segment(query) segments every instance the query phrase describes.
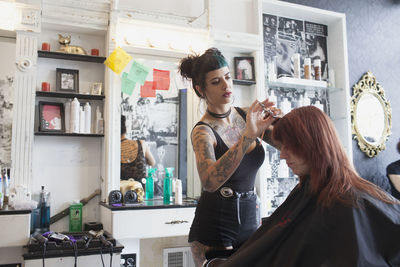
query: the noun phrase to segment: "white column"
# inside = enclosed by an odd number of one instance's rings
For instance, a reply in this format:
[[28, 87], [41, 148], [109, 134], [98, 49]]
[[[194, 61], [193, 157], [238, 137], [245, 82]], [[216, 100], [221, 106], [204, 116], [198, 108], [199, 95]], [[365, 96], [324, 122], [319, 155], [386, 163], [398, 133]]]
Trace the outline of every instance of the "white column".
[[11, 173], [11, 187], [13, 188], [17, 185], [22, 185], [27, 187], [30, 192], [32, 172], [32, 158], [34, 131], [35, 97], [36, 75], [36, 71], [38, 33], [34, 33], [23, 31], [17, 31], [16, 38], [16, 63], [17, 65], [15, 79], [13, 112], [11, 162], [12, 160]]

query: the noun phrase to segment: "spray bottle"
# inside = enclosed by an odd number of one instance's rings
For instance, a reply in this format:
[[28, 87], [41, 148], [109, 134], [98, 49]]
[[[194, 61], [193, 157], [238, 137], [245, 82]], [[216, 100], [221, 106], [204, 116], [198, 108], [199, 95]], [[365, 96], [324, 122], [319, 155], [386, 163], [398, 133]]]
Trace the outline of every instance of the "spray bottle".
[[145, 192], [145, 196], [146, 200], [152, 200], [154, 197], [154, 180], [153, 176], [155, 172], [158, 169], [154, 168], [149, 168], [148, 170], [148, 174], [146, 179]]
[[165, 168], [165, 173], [166, 173], [163, 183], [164, 181], [163, 190], [163, 203], [165, 204], [169, 204], [171, 203], [172, 191], [172, 184], [173, 174], [174, 168], [170, 167], [171, 168]]

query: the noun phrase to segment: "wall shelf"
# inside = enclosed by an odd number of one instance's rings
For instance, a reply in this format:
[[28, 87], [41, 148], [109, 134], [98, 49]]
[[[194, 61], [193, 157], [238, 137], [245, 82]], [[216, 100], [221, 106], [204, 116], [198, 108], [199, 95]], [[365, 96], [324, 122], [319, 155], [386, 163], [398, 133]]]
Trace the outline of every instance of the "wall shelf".
[[46, 51], [38, 50], [38, 57], [47, 58], [57, 59], [70, 60], [88, 62], [99, 63], [103, 63], [106, 59], [105, 57], [86, 55], [74, 54], [70, 54], [58, 52]]
[[248, 86], [256, 84], [256, 81], [244, 80], [233, 79], [233, 84], [241, 85], [245, 85]]
[[36, 91], [36, 97], [41, 97], [60, 98], [69, 98], [71, 99], [77, 97], [75, 98], [82, 99], [101, 100], [102, 100], [106, 97], [103, 95], [92, 95], [86, 94], [70, 93], [54, 92], [50, 92]]
[[55, 132], [34, 132], [35, 136], [66, 136], [83, 137], [104, 137], [104, 134], [87, 134], [73, 133]]

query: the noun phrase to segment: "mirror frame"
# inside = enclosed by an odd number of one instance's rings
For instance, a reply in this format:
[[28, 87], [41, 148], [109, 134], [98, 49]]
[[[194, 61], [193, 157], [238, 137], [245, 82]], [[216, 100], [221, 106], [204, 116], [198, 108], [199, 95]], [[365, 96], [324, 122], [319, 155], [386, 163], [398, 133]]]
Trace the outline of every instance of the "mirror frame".
[[[391, 116], [391, 107], [389, 101], [385, 97], [385, 93], [383, 87], [377, 82], [376, 77], [372, 74], [373, 73], [369, 71], [364, 74], [358, 82], [358, 83], [353, 86], [353, 95], [351, 99], [351, 111], [352, 133], [354, 135], [353, 139], [357, 140], [358, 146], [367, 156], [371, 158], [378, 155], [380, 152], [386, 148], [385, 143], [388, 139], [391, 134], [392, 121]], [[363, 95], [370, 94], [378, 99], [382, 107], [384, 114], [384, 129], [380, 138], [377, 144], [373, 144], [367, 141], [360, 132], [358, 125], [359, 123], [356, 119], [358, 105], [360, 100]]]

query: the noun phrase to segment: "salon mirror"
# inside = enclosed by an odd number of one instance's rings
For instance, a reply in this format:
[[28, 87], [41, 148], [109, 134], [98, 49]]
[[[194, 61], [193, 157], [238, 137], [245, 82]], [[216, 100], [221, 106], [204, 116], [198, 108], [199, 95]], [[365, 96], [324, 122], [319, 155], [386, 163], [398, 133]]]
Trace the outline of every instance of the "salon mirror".
[[351, 109], [352, 131], [355, 140], [357, 140], [359, 148], [369, 157], [377, 156], [379, 152], [385, 149], [385, 143], [391, 133], [391, 108], [389, 102], [386, 100], [384, 90], [377, 81], [375, 76], [369, 71], [361, 77], [358, 83], [353, 86], [353, 94], [351, 102]]
[[[123, 91], [121, 93], [121, 114], [126, 116], [126, 127], [127, 131], [126, 136], [128, 140], [145, 140], [147, 146], [150, 150], [156, 162], [155, 168], [157, 169], [154, 178], [154, 189], [155, 197], [162, 197], [163, 189], [163, 179], [165, 176], [165, 168], [174, 168], [173, 175], [182, 180], [183, 193], [186, 194], [186, 183], [187, 179], [186, 164], [186, 92], [176, 80], [178, 78], [177, 69], [179, 59], [171, 58], [155, 58], [151, 56], [139, 55], [133, 55], [137, 63], [143, 65], [151, 70], [147, 76], [145, 84], [142, 87], [139, 83], [130, 94]], [[152, 82], [160, 79], [156, 76], [168, 72], [169, 80], [164, 88], [155, 90], [151, 88]], [[145, 91], [145, 86], [150, 86], [149, 90]], [[131, 66], [129, 64], [127, 68], [128, 72]]]

